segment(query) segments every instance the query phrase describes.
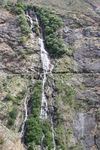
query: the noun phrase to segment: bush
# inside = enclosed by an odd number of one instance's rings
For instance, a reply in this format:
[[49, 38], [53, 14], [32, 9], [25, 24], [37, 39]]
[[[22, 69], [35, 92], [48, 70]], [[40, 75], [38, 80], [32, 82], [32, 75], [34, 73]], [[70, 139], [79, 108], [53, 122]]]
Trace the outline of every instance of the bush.
[[35, 32], [37, 35], [38, 37], [40, 34], [40, 32], [39, 27], [37, 23], [34, 23], [34, 28]]
[[25, 41], [25, 36], [22, 35], [20, 38], [20, 42], [22, 45]]
[[48, 147], [48, 150], [49, 150], [53, 149], [54, 145], [53, 144], [52, 132], [50, 123], [46, 121], [42, 123], [42, 130], [45, 135], [44, 143], [45, 147]]
[[14, 107], [10, 113], [9, 114], [9, 115], [12, 119], [16, 119], [17, 111], [18, 110]]
[[39, 7], [35, 7], [36, 11], [42, 25], [44, 33], [45, 45], [49, 53], [52, 57], [59, 56], [60, 56], [65, 53], [65, 49], [63, 44], [62, 37], [58, 35], [57, 34], [58, 29], [63, 25], [62, 19], [61, 18], [57, 16], [52, 14], [49, 10]]
[[41, 126], [37, 120], [33, 117], [31, 117], [27, 120], [26, 127], [25, 142], [26, 144], [34, 141], [36, 145], [40, 145], [41, 140], [42, 136], [42, 130]]
[[8, 124], [9, 128], [11, 125], [12, 127], [14, 123], [14, 119], [10, 118], [8, 120]]
[[33, 140], [36, 145], [40, 145], [41, 140], [42, 136], [42, 131], [41, 124], [39, 122], [40, 110], [42, 95], [42, 85], [40, 81], [37, 81], [34, 86], [33, 88], [31, 85], [31, 114], [26, 123], [25, 139], [25, 142], [27, 146], [28, 144], [29, 148], [28, 150], [32, 149], [33, 150], [32, 145]]
[[37, 81], [34, 86], [34, 89], [31, 85], [31, 114], [28, 119], [26, 123], [25, 140], [26, 145], [28, 146], [28, 150], [33, 150], [33, 141], [35, 145], [40, 145], [42, 137], [42, 133], [44, 133], [46, 137], [44, 140], [44, 146], [49, 148], [47, 149], [50, 150], [53, 148], [53, 144], [52, 133], [50, 123], [46, 122], [40, 122], [40, 109], [42, 97], [42, 83], [39, 81]]
[[21, 2], [17, 2], [15, 5], [15, 7], [20, 8], [25, 11], [27, 7], [25, 4], [26, 3]]
[[22, 90], [24, 91], [19, 92], [17, 96], [16, 95], [16, 99], [20, 101], [21, 100], [24, 98], [26, 90]]
[[9, 127], [13, 126], [14, 123], [16, 118], [17, 112], [17, 110], [15, 106], [9, 114], [8, 125]]
[[64, 142], [65, 129], [64, 128], [62, 125], [57, 125], [56, 130], [57, 141], [56, 142], [58, 146], [59, 146], [61, 150], [66, 150], [66, 148]]
[[15, 11], [17, 15], [18, 14], [19, 15], [24, 13], [24, 10], [23, 9], [19, 7], [15, 7]]
[[[22, 14], [21, 13], [18, 17], [18, 21], [21, 27], [22, 34], [25, 35], [29, 34], [30, 33], [30, 29], [25, 16]], [[22, 37], [23, 37], [23, 36], [22, 35]]]

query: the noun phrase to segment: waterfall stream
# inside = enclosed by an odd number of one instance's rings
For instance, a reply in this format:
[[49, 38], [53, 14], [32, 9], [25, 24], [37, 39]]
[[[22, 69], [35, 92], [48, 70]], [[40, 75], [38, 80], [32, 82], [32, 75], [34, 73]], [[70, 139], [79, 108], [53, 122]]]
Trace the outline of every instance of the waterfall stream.
[[45, 87], [44, 89], [47, 78], [47, 76], [49, 72], [49, 71], [53, 71], [51, 69], [53, 68], [51, 64], [50, 60], [48, 56], [48, 54], [45, 49], [44, 47], [44, 43], [42, 38], [39, 38], [39, 42], [41, 47], [41, 59], [43, 66], [43, 71], [44, 77], [43, 78], [42, 93], [42, 100], [41, 107], [40, 118], [43, 119], [47, 119], [47, 114], [48, 110], [47, 101], [45, 94]]
[[27, 98], [24, 103], [25, 111], [25, 116], [22, 126], [21, 133], [21, 137], [23, 137], [24, 133], [25, 124], [27, 120], [28, 115], [27, 106]]
[[42, 133], [41, 146], [41, 150], [44, 150], [44, 143], [45, 135], [46, 134]]
[[22, 124], [21, 131], [21, 138], [23, 138], [25, 129], [25, 124], [27, 120], [28, 116], [28, 107], [27, 109], [28, 102], [29, 90], [28, 88], [27, 93], [27, 94], [25, 98], [24, 107], [25, 109], [24, 120]]
[[[50, 59], [46, 50], [45, 49], [44, 42], [42, 34], [41, 33], [41, 37], [39, 37], [39, 41], [41, 52], [41, 60], [43, 68], [43, 76], [42, 91], [42, 99], [41, 103], [40, 118], [41, 120], [45, 120], [48, 119], [48, 106], [47, 99], [45, 93], [45, 85], [47, 80], [47, 76], [50, 72], [51, 74], [54, 67], [50, 60]], [[51, 124], [52, 133], [54, 148], [54, 150], [56, 150], [55, 138], [54, 134], [53, 121], [52, 114], [51, 116], [51, 120], [50, 118]], [[32, 30], [34, 27], [34, 23], [31, 17], [29, 15], [27, 10], [26, 15], [27, 20], [30, 24], [30, 29]], [[44, 143], [45, 135], [46, 134], [42, 133], [41, 146], [41, 150], [44, 150]], [[37, 17], [34, 11], [33, 11], [35, 18], [36, 21], [39, 27], [39, 22]], [[27, 119], [26, 117], [25, 121]], [[22, 125], [24, 126], [26, 125]], [[24, 127], [23, 128], [24, 131]], [[27, 111], [26, 112], [27, 114]]]

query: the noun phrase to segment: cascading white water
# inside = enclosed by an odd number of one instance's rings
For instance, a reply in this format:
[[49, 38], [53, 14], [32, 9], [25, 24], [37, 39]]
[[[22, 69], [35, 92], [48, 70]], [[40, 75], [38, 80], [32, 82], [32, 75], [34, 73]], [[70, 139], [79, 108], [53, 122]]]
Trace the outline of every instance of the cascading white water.
[[47, 119], [47, 113], [48, 109], [46, 95], [45, 97], [45, 92], [43, 91], [45, 91], [44, 87], [47, 79], [48, 72], [51, 71], [52, 67], [51, 63], [50, 62], [50, 58], [49, 60], [48, 54], [45, 49], [44, 46], [44, 44], [43, 39], [39, 38], [39, 42], [41, 47], [41, 59], [43, 66], [43, 71], [44, 75], [43, 79], [42, 92], [42, 98], [41, 107], [40, 118], [43, 119]]
[[41, 146], [41, 150], [44, 150], [44, 145], [43, 145], [45, 137], [45, 135], [46, 134], [42, 133]]
[[25, 116], [22, 126], [21, 133], [21, 137], [23, 137], [24, 133], [25, 124], [27, 120], [28, 115], [27, 106], [27, 99], [24, 104], [25, 110]]
[[25, 124], [27, 120], [28, 116], [28, 108], [27, 107], [28, 101], [29, 89], [28, 90], [25, 100], [24, 104], [25, 112], [24, 117], [25, 115], [24, 120], [22, 124], [21, 132], [21, 136], [23, 139], [24, 133], [25, 129], [24, 131], [25, 128]]
[[[40, 114], [40, 118], [44, 120], [48, 118], [48, 108], [47, 99], [45, 93], [45, 85], [47, 78], [47, 76], [50, 72], [51, 74], [54, 67], [49, 58], [47, 51], [45, 49], [43, 38], [39, 38], [39, 42], [41, 50], [41, 59], [43, 67], [43, 77], [42, 92], [42, 98], [41, 107]], [[54, 133], [53, 123], [52, 114], [51, 116], [51, 122], [52, 136], [53, 138], [54, 150], [56, 150], [55, 138]], [[32, 19], [29, 15], [27, 11], [26, 13], [26, 17], [29, 22], [30, 22], [30, 25], [31, 31], [33, 27], [34, 29], [34, 23]], [[41, 149], [44, 149], [43, 144], [45, 136], [44, 132], [42, 135], [41, 144]], [[34, 11], [35, 19], [36, 21], [39, 26], [39, 22], [37, 17]]]
[[28, 15], [28, 11], [27, 10], [25, 15], [27, 19], [30, 23], [30, 28], [32, 31], [33, 26], [33, 22], [32, 18]]
[[54, 130], [53, 119], [51, 115], [51, 124], [52, 134], [54, 147], [54, 150], [56, 150], [56, 146], [55, 139], [55, 134]]
[[[46, 51], [44, 47], [44, 44], [43, 39], [39, 38], [39, 42], [41, 46], [41, 58], [43, 66], [44, 75], [43, 79], [42, 92], [42, 98], [41, 109], [40, 118], [43, 119], [47, 119], [48, 115], [47, 114], [48, 109], [46, 96], [45, 95], [45, 91], [44, 87], [47, 79], [47, 75], [51, 72], [51, 74], [54, 67], [51, 63], [49, 57], [48, 58], [48, 53]], [[51, 114], [51, 125], [52, 133], [54, 148], [54, 150], [56, 150], [55, 138], [54, 134], [53, 119]], [[43, 133], [42, 139], [44, 139], [44, 135]], [[52, 107], [52, 102], [51, 105]]]

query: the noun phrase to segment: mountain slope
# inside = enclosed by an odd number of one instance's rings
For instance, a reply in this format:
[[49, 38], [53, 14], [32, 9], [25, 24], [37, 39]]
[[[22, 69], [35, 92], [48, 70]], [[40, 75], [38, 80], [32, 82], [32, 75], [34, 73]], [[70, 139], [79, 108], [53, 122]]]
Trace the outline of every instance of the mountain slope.
[[[53, 14], [57, 15], [61, 17], [64, 23], [63, 27], [58, 30], [58, 32], [62, 37], [64, 45], [66, 48], [66, 52], [59, 57], [54, 57], [50, 58], [54, 66], [53, 72], [47, 75], [47, 80], [44, 87], [45, 93], [48, 103], [48, 112], [49, 118], [51, 113], [53, 113], [53, 117], [54, 136], [57, 150], [100, 150], [100, 1], [98, 0], [38, 0], [32, 0], [30, 1], [25, 1], [25, 3], [33, 5], [39, 5], [42, 9], [46, 7], [47, 8], [49, 7]], [[21, 26], [18, 21], [18, 15], [1, 7], [0, 12], [0, 52], [1, 56], [0, 63], [0, 83], [1, 81], [0, 89], [0, 117], [1, 123], [0, 128], [3, 132], [0, 136], [0, 149], [9, 150], [5, 147], [9, 145], [9, 134], [11, 134], [11, 145], [20, 150], [24, 149], [20, 141], [20, 136], [21, 126], [24, 119], [24, 104], [28, 93], [28, 110], [29, 116], [32, 112], [32, 96], [36, 91], [40, 90], [35, 86], [38, 81], [42, 83], [43, 77], [43, 70], [41, 61], [40, 44], [38, 38], [39, 38], [34, 31], [36, 28], [33, 31], [26, 35], [23, 40], [22, 34], [22, 30]], [[37, 139], [40, 139], [38, 131], [42, 132], [40, 127], [41, 121], [39, 121], [36, 129], [37, 133], [31, 146], [34, 149], [40, 150], [40, 142], [42, 142]], [[48, 148], [47, 143], [50, 147], [51, 141], [47, 135], [47, 139], [44, 143], [46, 149], [51, 150], [51, 148]], [[44, 131], [48, 132], [50, 126], [45, 124], [46, 128], [42, 127]], [[33, 19], [33, 23], [35, 19], [32, 10], [30, 10], [30, 15]], [[36, 93], [35, 97], [38, 96], [37, 102], [40, 98], [40, 92]], [[45, 32], [44, 31], [43, 25], [40, 24], [41, 31]], [[51, 100], [53, 100], [53, 112], [51, 106]], [[4, 140], [4, 134], [7, 139], [7, 144]], [[31, 120], [34, 128], [35, 122]], [[35, 109], [36, 113], [38, 114], [38, 109]], [[15, 116], [12, 120], [11, 116]], [[35, 143], [36, 139], [38, 144]], [[27, 146], [26, 149], [30, 149]], [[15, 146], [18, 144], [19, 147]], [[26, 125], [26, 130], [28, 129]], [[18, 141], [16, 145], [16, 141]]]

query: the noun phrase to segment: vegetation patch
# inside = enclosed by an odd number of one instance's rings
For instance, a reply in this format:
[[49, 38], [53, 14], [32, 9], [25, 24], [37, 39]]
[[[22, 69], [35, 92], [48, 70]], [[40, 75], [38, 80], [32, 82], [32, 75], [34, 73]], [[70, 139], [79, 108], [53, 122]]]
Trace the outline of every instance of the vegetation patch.
[[28, 119], [26, 123], [25, 139], [25, 143], [28, 147], [28, 150], [34, 150], [34, 146], [33, 145], [37, 146], [41, 144], [42, 134], [43, 133], [45, 134], [44, 145], [44, 146], [48, 148], [48, 150], [51, 150], [53, 147], [53, 143], [51, 127], [49, 122], [48, 121], [44, 122], [45, 121], [40, 120], [40, 114], [42, 94], [42, 85], [41, 81], [37, 81], [34, 86], [34, 88], [32, 85], [31, 90], [31, 114], [30, 114]]
[[41, 35], [40, 34], [40, 30], [38, 25], [37, 22], [34, 22], [34, 30], [37, 36]]
[[25, 94], [26, 90], [23, 90], [21, 91], [15, 96], [9, 91], [5, 97], [4, 100], [7, 101], [11, 101], [16, 104], [19, 104], [21, 100], [25, 97]]
[[65, 137], [65, 130], [63, 125], [60, 124], [62, 123], [59, 123], [56, 128], [56, 144], [59, 148], [60, 147], [61, 150], [66, 150], [66, 146], [64, 141]]
[[60, 82], [56, 82], [56, 92], [57, 90], [64, 104], [67, 104], [71, 106], [73, 105], [75, 96], [75, 92], [73, 87], [69, 85], [64, 84]]
[[16, 118], [17, 112], [17, 110], [15, 106], [14, 106], [11, 112], [9, 112], [9, 115], [8, 124], [7, 124], [10, 129], [14, 124]]
[[30, 31], [30, 30], [27, 20], [25, 16], [25, 11], [27, 7], [25, 3], [21, 2], [17, 2], [14, 6], [14, 4], [7, 3], [9, 4], [5, 5], [5, 8], [12, 13], [16, 14], [18, 18], [18, 22], [20, 27], [21, 27], [21, 30], [22, 34], [20, 38], [20, 43], [23, 44], [24, 43], [26, 38], [24, 37], [27, 37], [29, 35]]
[[42, 26], [44, 35], [45, 45], [49, 53], [52, 57], [57, 57], [62, 55], [63, 53], [64, 55], [65, 49], [63, 42], [62, 37], [59, 32], [59, 35], [57, 31], [63, 26], [63, 24], [62, 19], [59, 17], [53, 14], [48, 10], [46, 8], [38, 7], [36, 5], [35, 9], [38, 17]]
[[28, 35], [30, 33], [30, 29], [28, 24], [27, 21], [27, 20], [24, 14], [22, 13], [18, 15], [18, 21], [21, 28], [22, 34], [22, 35], [21, 39], [22, 38], [21, 42], [25, 39], [23, 38], [22, 37]]

